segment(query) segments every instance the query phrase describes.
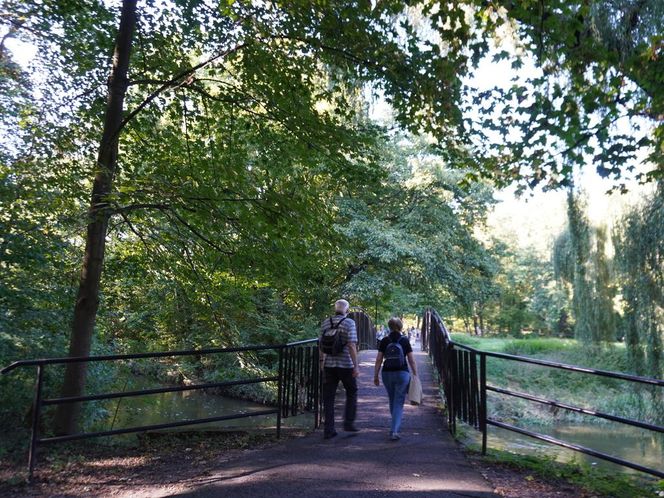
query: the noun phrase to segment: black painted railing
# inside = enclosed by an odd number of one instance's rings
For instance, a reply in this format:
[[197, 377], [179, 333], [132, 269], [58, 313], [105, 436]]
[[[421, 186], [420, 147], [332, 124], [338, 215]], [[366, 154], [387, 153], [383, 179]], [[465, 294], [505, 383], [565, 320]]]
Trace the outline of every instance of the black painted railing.
[[[106, 436], [150, 431], [265, 415], [276, 415], [276, 435], [280, 438], [282, 419], [306, 412], [314, 413], [314, 427], [319, 428], [322, 401], [321, 396], [321, 377], [319, 368], [317, 338], [288, 344], [174, 351], [163, 352], [41, 359], [17, 361], [0, 370], [0, 374], [8, 374], [18, 368], [36, 367], [37, 371], [33, 398], [31, 432], [28, 461], [28, 474], [31, 479], [35, 467], [38, 447], [42, 445]], [[43, 437], [39, 431], [42, 408], [48, 406], [141, 396], [171, 392], [178, 392], [254, 384], [268, 382], [278, 382], [277, 406], [251, 412], [176, 421], [110, 430]], [[80, 396], [43, 399], [43, 383], [46, 367], [71, 363], [91, 363], [121, 361], [137, 359], [193, 356], [197, 357], [254, 352], [267, 350], [277, 351], [278, 355], [278, 371], [273, 375], [231, 381], [118, 392], [111, 392]]]
[[592, 449], [518, 427], [493, 418], [487, 412], [487, 392], [493, 392], [526, 400], [659, 433], [664, 433], [664, 427], [649, 423], [605, 413], [592, 409], [575, 406], [538, 396], [510, 390], [487, 384], [486, 366], [488, 357], [525, 363], [550, 368], [615, 379], [660, 388], [664, 387], [664, 380], [575, 366], [549, 361], [502, 353], [484, 351], [454, 342], [439, 315], [434, 309], [428, 309], [424, 312], [421, 331], [423, 348], [430, 355], [442, 386], [447, 407], [448, 425], [451, 432], [455, 433], [457, 419], [464, 422], [482, 432], [482, 452], [486, 453], [488, 425], [498, 427], [576, 451], [639, 471], [664, 478], [664, 470], [651, 468]]
[[360, 307], [352, 307], [348, 314], [349, 318], [353, 319], [355, 323], [358, 340], [358, 350], [376, 349], [376, 329], [374, 323], [364, 309]]

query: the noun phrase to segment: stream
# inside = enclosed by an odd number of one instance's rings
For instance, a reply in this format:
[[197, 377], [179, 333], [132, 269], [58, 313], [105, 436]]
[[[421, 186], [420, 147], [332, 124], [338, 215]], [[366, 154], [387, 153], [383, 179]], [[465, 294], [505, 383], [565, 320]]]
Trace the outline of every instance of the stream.
[[[90, 430], [101, 431], [195, 419], [263, 411], [272, 407], [250, 401], [241, 400], [208, 393], [201, 390], [193, 391], [170, 392], [117, 399], [107, 402], [106, 407], [109, 415], [94, 423]], [[276, 428], [276, 414], [272, 414], [179, 427], [163, 429], [167, 432], [201, 430], [220, 430], [265, 429]], [[306, 414], [294, 417], [282, 418], [282, 427], [310, 427], [313, 423], [313, 415]], [[152, 385], [142, 386], [143, 381], [139, 380], [132, 388], [155, 387]]]
[[[658, 433], [620, 424], [572, 424], [563, 423], [550, 426], [524, 426], [517, 424], [519, 427], [551, 436], [563, 441], [576, 444], [664, 472], [664, 434]], [[612, 472], [626, 472], [633, 473], [637, 471], [568, 449], [496, 427], [489, 426], [487, 443], [488, 447], [522, 454], [552, 457], [561, 462], [569, 462], [573, 460], [586, 463], [594, 467], [606, 469]], [[469, 430], [468, 438], [474, 443], [481, 444], [481, 433]]]

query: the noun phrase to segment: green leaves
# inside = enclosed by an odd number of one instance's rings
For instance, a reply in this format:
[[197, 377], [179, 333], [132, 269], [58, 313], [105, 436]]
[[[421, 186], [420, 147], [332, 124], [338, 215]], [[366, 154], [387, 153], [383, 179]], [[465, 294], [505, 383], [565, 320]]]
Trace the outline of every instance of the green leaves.
[[[598, 1], [585, 4], [570, 2], [529, 3], [499, 2], [500, 6], [469, 1], [477, 22], [474, 39], [468, 43], [480, 47], [478, 40], [493, 34], [493, 50], [484, 49], [495, 61], [509, 60], [514, 70], [522, 68], [524, 59], [537, 63], [535, 68], [522, 71], [511, 89], [498, 88], [482, 93], [469, 88], [466, 95], [474, 104], [491, 102], [482, 108], [466, 107], [467, 114], [481, 114], [478, 122], [468, 121], [468, 131], [475, 145], [472, 151], [486, 159], [478, 165], [482, 173], [495, 179], [502, 185], [517, 182], [533, 187], [557, 188], [571, 179], [570, 165], [579, 168], [592, 163], [599, 173], [617, 181], [641, 160], [639, 154], [647, 153], [655, 169], [635, 176], [645, 180], [656, 176], [661, 162], [657, 151], [661, 146], [659, 129], [663, 86], [653, 87], [650, 83], [661, 76], [661, 58], [635, 61], [650, 50], [664, 27], [662, 5], [654, 0], [636, 4], [621, 2], [610, 4]], [[507, 32], [495, 22], [498, 18], [511, 27]], [[441, 28], [442, 39], [450, 41], [451, 34]], [[486, 134], [487, 129], [498, 133], [500, 138]]]
[[448, 171], [440, 157], [435, 155], [424, 143], [408, 137], [397, 136], [389, 143], [383, 144], [380, 156], [384, 157], [384, 166], [389, 174], [388, 181], [370, 191], [359, 192], [356, 198], [339, 200], [340, 218], [337, 228], [345, 245], [343, 253], [346, 263], [343, 290], [353, 299], [372, 307], [375, 301], [395, 312], [411, 312], [426, 304], [449, 299], [450, 294], [457, 303], [473, 299], [470, 295], [481, 287], [481, 281], [491, 277], [488, 258], [470, 232], [481, 220], [491, 196], [479, 188], [472, 192], [464, 191], [455, 186], [463, 178], [460, 173]]
[[[554, 188], [570, 179], [574, 166], [592, 156], [601, 173], [615, 178], [638, 150], [661, 143], [661, 132], [636, 138], [613, 130], [625, 113], [629, 119], [657, 108], [655, 67], [657, 50], [647, 26], [659, 23], [650, 10], [639, 24], [638, 35], [621, 58], [611, 41], [582, 32], [594, 11], [556, 3], [561, 16], [542, 15], [529, 4], [490, 5], [475, 1], [405, 6], [395, 0], [373, 4], [341, 1], [261, 3], [188, 1], [141, 3], [131, 63], [125, 125], [120, 135], [119, 169], [112, 194], [106, 199], [113, 210], [108, 256], [112, 262], [104, 279], [108, 310], [102, 309], [102, 329], [107, 338], [116, 332], [141, 338], [141, 327], [160, 331], [174, 343], [185, 335], [181, 314], [194, 316], [189, 324], [205, 338], [204, 326], [222, 328], [254, 308], [250, 298], [257, 289], [273, 289], [271, 296], [306, 314], [324, 309], [331, 294], [344, 289], [360, 299], [404, 295], [404, 302], [454, 297], [467, 308], [490, 294], [494, 263], [472, 236], [492, 198], [484, 180]], [[3, 57], [3, 118], [15, 133], [2, 157], [12, 189], [24, 184], [34, 198], [35, 225], [54, 226], [53, 240], [70, 241], [81, 229], [100, 134], [104, 92], [118, 16], [117, 5], [94, 1], [42, 3], [6, 2], [9, 19], [22, 20], [13, 36], [40, 47], [34, 68], [22, 69]], [[467, 76], [486, 53], [518, 69], [528, 61], [528, 52], [539, 61], [535, 73], [507, 88], [474, 92], [466, 83]], [[436, 145], [413, 144], [399, 147], [366, 119], [366, 94], [380, 94], [393, 105], [397, 127], [426, 134]], [[503, 47], [490, 54], [497, 36], [514, 36], [516, 51]], [[464, 116], [466, 101], [476, 108], [477, 119]], [[76, 248], [65, 245], [63, 254], [73, 261]], [[639, 57], [644, 70], [636, 73], [631, 57]]]
[[664, 191], [661, 182], [655, 191], [647, 198], [643, 204], [630, 210], [621, 221], [614, 239], [616, 247], [616, 260], [623, 301], [625, 336], [631, 366], [639, 373], [661, 378], [664, 371], [664, 363], [662, 355], [662, 309], [664, 309], [664, 274], [661, 248], [664, 242]]

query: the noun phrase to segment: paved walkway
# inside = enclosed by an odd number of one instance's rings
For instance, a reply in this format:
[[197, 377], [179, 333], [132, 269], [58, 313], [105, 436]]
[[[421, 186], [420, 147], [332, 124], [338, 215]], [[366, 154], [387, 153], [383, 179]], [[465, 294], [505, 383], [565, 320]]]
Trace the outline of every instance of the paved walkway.
[[[470, 466], [445, 428], [443, 417], [435, 410], [439, 400], [437, 389], [433, 384], [431, 366], [425, 353], [415, 352], [424, 391], [424, 400], [421, 406], [406, 405], [400, 441], [394, 442], [388, 440], [389, 418], [387, 399], [383, 386], [375, 387], [372, 382], [375, 351], [365, 351], [360, 354], [361, 369], [357, 427], [362, 431], [358, 433], [343, 433], [330, 440], [322, 440], [322, 429], [305, 437], [297, 438], [225, 463], [218, 470], [198, 481], [202, 486], [170, 496], [205, 498], [210, 497], [344, 497], [425, 496], [448, 497], [496, 497], [490, 485]], [[342, 408], [337, 407], [337, 421], [342, 417]], [[343, 390], [337, 396], [344, 400]]]

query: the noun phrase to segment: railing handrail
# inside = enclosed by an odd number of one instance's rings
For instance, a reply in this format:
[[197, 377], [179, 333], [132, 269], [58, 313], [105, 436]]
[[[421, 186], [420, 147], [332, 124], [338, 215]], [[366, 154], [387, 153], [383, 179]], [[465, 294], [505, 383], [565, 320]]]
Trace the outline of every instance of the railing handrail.
[[318, 342], [318, 338], [312, 338], [310, 339], [306, 339], [293, 342], [289, 342], [281, 347], [289, 347], [302, 345], [311, 343], [315, 343]]
[[450, 332], [449, 332], [437, 311], [433, 308], [429, 307], [426, 311], [432, 315], [434, 319], [440, 326], [441, 330], [445, 336], [446, 342], [451, 343], [453, 342], [451, 338]]
[[493, 386], [487, 385], [486, 389], [490, 391], [544, 404], [586, 415], [601, 418], [615, 422], [657, 432], [664, 433], [664, 427], [610, 414], [573, 405], [559, 402], [521, 392], [504, 389]]
[[555, 368], [582, 373], [590, 374], [642, 383], [659, 386], [664, 386], [664, 379], [660, 379], [649, 377], [638, 376], [619, 372], [595, 369], [546, 360], [543, 360], [530, 357], [482, 350], [463, 344], [451, 340], [450, 344], [476, 353], [498, 358], [507, 359], [532, 364]]
[[[664, 433], [664, 427], [565, 403], [529, 394], [487, 385], [486, 358], [491, 357], [579, 373], [623, 380], [658, 387], [664, 387], [664, 379], [640, 376], [605, 370], [596, 369], [505, 353], [487, 351], [453, 341], [449, 332], [435, 309], [429, 307], [425, 312], [422, 331], [427, 334], [427, 348], [441, 377], [448, 409], [448, 421], [450, 432], [455, 432], [457, 418], [470, 424], [482, 432], [482, 453], [486, 453], [487, 437], [487, 425], [499, 427], [593, 456], [659, 477], [664, 479], [664, 472], [588, 448], [557, 439], [550, 436], [522, 429], [491, 418], [487, 416], [487, 391], [515, 397], [591, 416], [597, 417], [659, 433]], [[479, 376], [477, 370], [477, 359], [479, 359]]]
[[19, 367], [58, 364], [86, 362], [109, 361], [136, 359], [168, 357], [175, 356], [190, 356], [207, 354], [230, 353], [247, 351], [276, 350], [288, 347], [300, 345], [315, 341], [318, 339], [309, 339], [285, 344], [247, 346], [220, 348], [214, 348], [187, 350], [167, 351], [144, 353], [137, 353], [106, 355], [99, 355], [83, 357], [65, 357], [47, 358], [27, 360], [21, 360], [14, 362], [0, 370], [0, 374], [6, 374]]
[[41, 401], [44, 406], [68, 403], [92, 401], [122, 398], [165, 393], [207, 389], [213, 388], [228, 387], [268, 382], [279, 381], [279, 376], [270, 376], [230, 381], [176, 386], [129, 391], [102, 393], [91, 395], [45, 399]]
[[[200, 349], [123, 354], [101, 355], [81, 357], [64, 357], [21, 360], [14, 362], [0, 370], [0, 374], [6, 374], [20, 367], [36, 366], [37, 373], [32, 414], [32, 425], [28, 463], [28, 480], [31, 480], [36, 460], [36, 451], [40, 444], [61, 442], [191, 425], [263, 415], [277, 414], [276, 428], [277, 438], [281, 433], [281, 418], [297, 414], [296, 404], [301, 401], [311, 408], [313, 406], [315, 428], [319, 427], [320, 381], [318, 362], [318, 351], [315, 345], [317, 338], [311, 338], [282, 344]], [[270, 382], [278, 382], [277, 408], [268, 410], [179, 421], [104, 431], [91, 432], [44, 438], [39, 437], [39, 423], [41, 407], [48, 406], [148, 395]], [[89, 395], [42, 399], [42, 389], [45, 367], [49, 365], [88, 362], [113, 361], [181, 356], [198, 356], [210, 354], [235, 353], [270, 350], [278, 352], [278, 375], [231, 381], [207, 383], [184, 386], [173, 386], [131, 391], [100, 393]], [[306, 392], [300, 396], [298, 387], [302, 382], [306, 382]], [[303, 348], [298, 346], [315, 346]], [[304, 381], [303, 376], [309, 380]]]

